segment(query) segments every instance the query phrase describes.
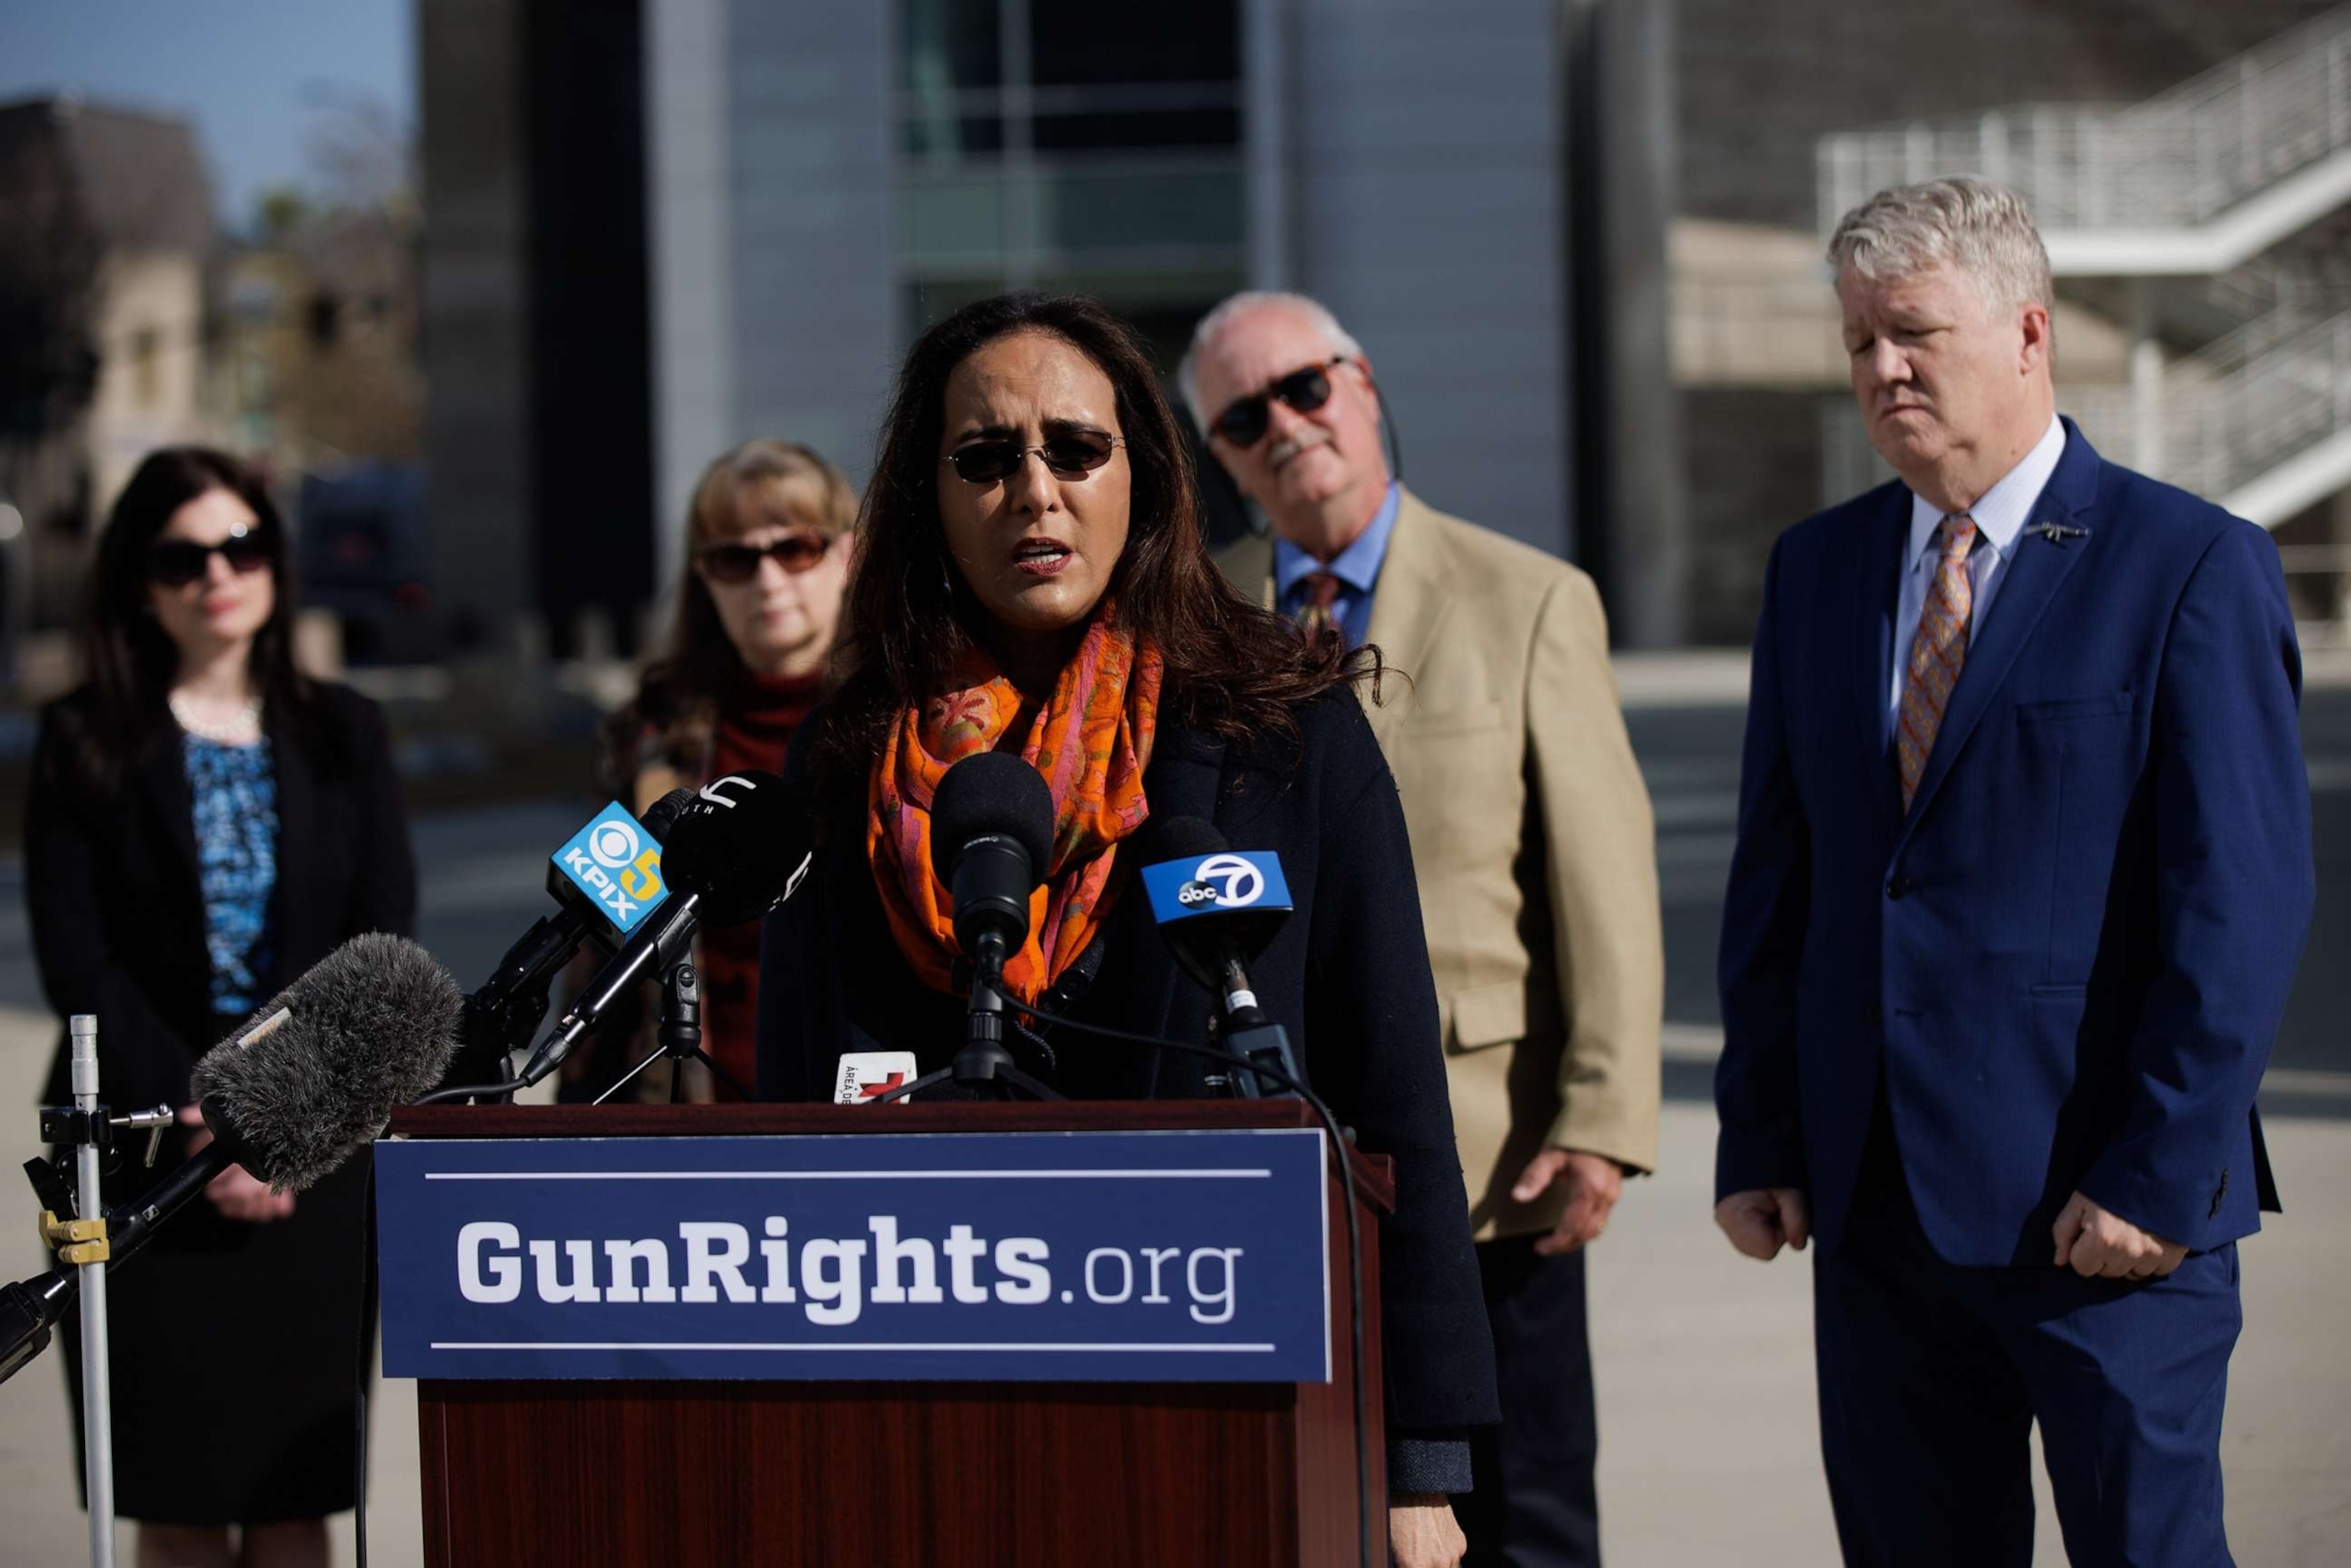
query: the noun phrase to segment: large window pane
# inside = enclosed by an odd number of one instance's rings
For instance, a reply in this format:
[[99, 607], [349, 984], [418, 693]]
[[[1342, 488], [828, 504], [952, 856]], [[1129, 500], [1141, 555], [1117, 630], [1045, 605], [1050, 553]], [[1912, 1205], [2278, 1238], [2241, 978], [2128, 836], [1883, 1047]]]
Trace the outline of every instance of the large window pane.
[[996, 87], [1000, 83], [999, 26], [998, 0], [902, 0], [900, 42], [903, 89], [919, 96], [936, 96], [957, 89]]
[[1185, 148], [1230, 148], [1239, 145], [1239, 115], [1234, 109], [1195, 110], [1040, 115], [1034, 122], [1034, 144], [1040, 152], [1084, 152], [1134, 149]]
[[1040, 86], [1094, 83], [1236, 80], [1240, 74], [1238, 0], [1160, 0], [1104, 5], [1098, 0], [1030, 0], [1031, 79]]
[[941, 113], [925, 113], [909, 116], [902, 124], [902, 147], [909, 156], [951, 160], [962, 156], [998, 153], [1003, 148], [1003, 123], [996, 115], [956, 115]]

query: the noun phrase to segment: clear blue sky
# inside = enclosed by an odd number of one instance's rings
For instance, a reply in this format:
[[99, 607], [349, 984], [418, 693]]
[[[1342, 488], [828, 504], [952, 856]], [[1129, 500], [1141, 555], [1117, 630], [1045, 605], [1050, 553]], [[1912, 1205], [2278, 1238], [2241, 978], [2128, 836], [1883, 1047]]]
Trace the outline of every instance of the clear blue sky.
[[305, 132], [319, 96], [371, 99], [390, 106], [404, 127], [415, 126], [414, 0], [0, 0], [0, 102], [67, 88], [93, 103], [181, 116], [193, 122], [222, 218], [241, 226], [250, 215], [256, 193], [275, 184], [306, 183]]

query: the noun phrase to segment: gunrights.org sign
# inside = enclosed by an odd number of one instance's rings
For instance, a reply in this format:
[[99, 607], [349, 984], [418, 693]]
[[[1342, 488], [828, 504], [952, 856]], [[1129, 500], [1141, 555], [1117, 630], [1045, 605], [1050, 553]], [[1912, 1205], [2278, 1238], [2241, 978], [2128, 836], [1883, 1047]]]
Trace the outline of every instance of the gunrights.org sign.
[[1323, 1133], [1313, 1128], [1127, 1133], [381, 1141], [375, 1147], [385, 1375], [439, 1378], [758, 1378], [1314, 1382], [1331, 1378]]

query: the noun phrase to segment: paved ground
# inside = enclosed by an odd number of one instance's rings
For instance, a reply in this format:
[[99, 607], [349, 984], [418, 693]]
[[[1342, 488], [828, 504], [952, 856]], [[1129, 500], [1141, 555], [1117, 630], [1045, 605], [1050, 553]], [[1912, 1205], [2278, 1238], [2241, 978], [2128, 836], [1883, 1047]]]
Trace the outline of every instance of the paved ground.
[[[1705, 1092], [1715, 1040], [1710, 956], [1735, 803], [1740, 676], [1737, 662], [1699, 656], [1643, 663], [1626, 674], [1635, 741], [1657, 802], [1669, 948], [1669, 1054], [1661, 1174], [1634, 1185], [1591, 1266], [1603, 1436], [1602, 1492], [1607, 1554], [1618, 1565], [1732, 1563], [1803, 1568], [1834, 1560], [1812, 1404], [1808, 1265], [1786, 1259], [1763, 1268], [1734, 1256], [1707, 1222], [1713, 1123]], [[2334, 1200], [2351, 1181], [2351, 973], [2340, 960], [2351, 948], [2351, 686], [2333, 679], [2313, 689], [2304, 722], [2320, 838], [2322, 908], [2271, 1082], [2271, 1145], [2291, 1209], [2245, 1250], [2246, 1333], [2237, 1357], [2226, 1440], [2231, 1536], [2245, 1564], [2333, 1565], [2351, 1560], [2350, 1356], [2335, 1326], [2351, 1291], [2351, 1212]], [[422, 937], [470, 986], [540, 910], [540, 858], [585, 815], [574, 803], [543, 802], [424, 818], [417, 833], [426, 876]], [[66, 1446], [61, 1375], [44, 1363], [0, 1389], [0, 1568], [77, 1562], [87, 1543]], [[0, 860], [0, 1151], [9, 1166], [33, 1150], [31, 1106], [55, 1034], [40, 1008], [25, 938], [20, 864]], [[419, 1563], [413, 1385], [379, 1385], [371, 1557], [386, 1568]], [[0, 1277], [23, 1277], [41, 1264], [23, 1200], [0, 1197]], [[2039, 1563], [2063, 1562], [2047, 1511]], [[338, 1557], [350, 1562], [346, 1519]]]

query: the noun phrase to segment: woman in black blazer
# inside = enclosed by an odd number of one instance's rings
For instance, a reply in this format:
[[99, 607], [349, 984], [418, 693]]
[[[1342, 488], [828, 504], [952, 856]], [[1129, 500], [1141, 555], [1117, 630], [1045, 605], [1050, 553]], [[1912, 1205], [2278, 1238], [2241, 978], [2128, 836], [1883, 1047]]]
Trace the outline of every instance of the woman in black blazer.
[[[1130, 330], [1091, 300], [1013, 295], [967, 307], [924, 335], [904, 367], [860, 526], [843, 685], [795, 737], [792, 766], [817, 800], [820, 847], [809, 886], [768, 920], [760, 988], [759, 1089], [767, 1099], [827, 1100], [843, 1051], [911, 1050], [925, 1071], [946, 1063], [964, 1035], [946, 895], [928, 866], [929, 794], [949, 765], [981, 749], [1021, 755], [1046, 779], [1056, 806], [1055, 846], [1027, 942], [1004, 972], [1013, 995], [1071, 1019], [1159, 1038], [1205, 1040], [1211, 998], [1180, 974], [1134, 879], [1138, 831], [1151, 816], [1210, 818], [1236, 847], [1278, 852], [1297, 909], [1249, 974], [1260, 1002], [1301, 1046], [1310, 1082], [1367, 1148], [1395, 1158], [1400, 1207], [1381, 1227], [1392, 1535], [1397, 1563], [1446, 1564], [1461, 1550], [1444, 1493], [1469, 1490], [1467, 1433], [1497, 1419], [1493, 1366], [1438, 1045], [1438, 1022], [1404, 820], [1394, 784], [1353, 689], [1364, 667], [1238, 596], [1204, 553], [1186, 444]], [[1077, 1098], [1199, 1096], [1207, 1063], [1047, 1027], [1017, 1030], [1010, 1046], [1021, 1069]]]
[[[226, 455], [183, 447], [151, 455], [118, 500], [99, 546], [84, 649], [89, 683], [44, 710], [25, 823], [28, 915], [45, 993], [59, 1015], [96, 1014], [102, 1095], [118, 1110], [164, 1103], [182, 1109], [183, 1126], [151, 1173], [129, 1159], [108, 1180], [110, 1203], [132, 1197], [206, 1138], [187, 1100], [193, 1062], [277, 990], [351, 935], [413, 930], [416, 878], [381, 715], [365, 697], [295, 673], [284, 533], [265, 486]], [[299, 1197], [277, 1194], [233, 1166], [109, 1283], [117, 1511], [141, 1521], [141, 1561], [326, 1563], [325, 1516], [353, 1506], [355, 1372], [367, 1311], [360, 1288], [363, 1164], [355, 1161]], [[67, 1047], [61, 1040], [47, 1099], [68, 1094]], [[78, 1385], [79, 1346], [69, 1333], [66, 1364]]]

